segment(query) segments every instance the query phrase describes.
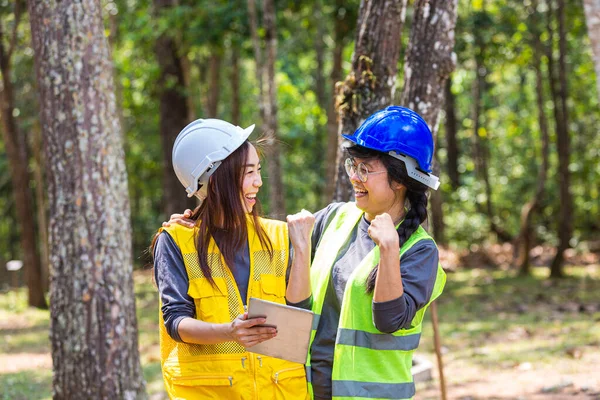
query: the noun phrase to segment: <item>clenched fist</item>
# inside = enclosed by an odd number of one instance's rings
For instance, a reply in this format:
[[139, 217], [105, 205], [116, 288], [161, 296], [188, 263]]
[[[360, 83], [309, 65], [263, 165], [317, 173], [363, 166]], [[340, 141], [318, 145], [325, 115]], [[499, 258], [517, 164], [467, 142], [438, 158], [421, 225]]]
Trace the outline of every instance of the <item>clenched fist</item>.
[[380, 247], [399, 247], [399, 238], [392, 219], [390, 215], [386, 213], [378, 215], [372, 220], [369, 228], [368, 229], [368, 233], [372, 240]]
[[311, 236], [315, 221], [314, 215], [308, 211], [303, 209], [301, 212], [292, 215], [288, 215], [287, 218], [290, 240], [295, 250], [296, 249], [302, 249], [310, 245], [311, 240]]

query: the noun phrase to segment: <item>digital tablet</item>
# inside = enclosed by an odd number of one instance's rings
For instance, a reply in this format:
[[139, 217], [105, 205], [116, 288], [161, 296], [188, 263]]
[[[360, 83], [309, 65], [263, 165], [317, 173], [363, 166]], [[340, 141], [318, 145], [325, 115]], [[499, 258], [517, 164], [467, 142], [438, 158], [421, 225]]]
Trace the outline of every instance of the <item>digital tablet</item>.
[[248, 306], [248, 318], [266, 317], [266, 321], [265, 326], [277, 327], [277, 336], [273, 338], [248, 348], [247, 350], [254, 353], [265, 355], [290, 361], [304, 364], [306, 362], [314, 314], [312, 311], [255, 298], [250, 298]]

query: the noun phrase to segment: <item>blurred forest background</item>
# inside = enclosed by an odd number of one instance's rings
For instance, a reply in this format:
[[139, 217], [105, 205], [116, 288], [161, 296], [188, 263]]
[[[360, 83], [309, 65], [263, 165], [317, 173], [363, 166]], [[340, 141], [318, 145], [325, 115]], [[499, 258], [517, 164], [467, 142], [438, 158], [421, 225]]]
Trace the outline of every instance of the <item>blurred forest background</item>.
[[[516, 276], [535, 276], [531, 265], [549, 267], [553, 277], [581, 275], [564, 266], [595, 267], [587, 276], [597, 276], [600, 250], [600, 118], [598, 73], [600, 65], [600, 10], [593, 10], [593, 0], [459, 0], [453, 38], [456, 66], [444, 85], [437, 128], [436, 151], [441, 185], [431, 203], [442, 205], [431, 213], [430, 225], [449, 271], [469, 267], [491, 267]], [[335, 187], [339, 103], [351, 72], [360, 0], [275, 0], [271, 11], [252, 1], [102, 0], [105, 35], [110, 47], [117, 115], [122, 131], [130, 202], [134, 269], [148, 268], [150, 261], [145, 251], [155, 231], [170, 214], [193, 206], [171, 171], [169, 158], [173, 139], [186, 123], [197, 118], [220, 118], [244, 127], [257, 123], [257, 132], [277, 140], [263, 161], [265, 184], [259, 195], [266, 215], [280, 219], [303, 208], [316, 212], [334, 199], [346, 200]], [[19, 0], [0, 0], [0, 61], [2, 113], [0, 155], [0, 290], [27, 283], [30, 305], [45, 308], [49, 277], [47, 170], [48, 162], [40, 117], [40, 99], [27, 4]], [[405, 68], [415, 7], [427, 2], [409, 1], [403, 26], [392, 104], [403, 105]], [[30, 277], [4, 271], [8, 260], [23, 260], [36, 268]]]
[[[546, 2], [538, 2], [536, 18], [529, 2], [476, 0], [459, 3], [455, 35], [457, 66], [446, 87], [444, 112], [440, 120], [436, 155], [441, 166], [441, 196], [443, 200], [443, 236], [436, 234], [437, 241], [456, 249], [475, 249], [488, 243], [512, 242], [519, 234], [521, 210], [526, 203], [537, 196], [539, 211], [532, 220], [536, 244], [558, 245], [558, 220], [562, 204], [559, 194], [558, 153], [554, 115], [555, 105], [549, 77], [558, 80], [558, 25]], [[151, 1], [103, 1], [106, 33], [110, 42], [115, 69], [116, 95], [124, 138], [132, 218], [134, 258], [137, 268], [146, 265], [143, 253], [159, 223], [184, 207], [185, 193], [178, 182], [164, 183], [163, 163], [172, 149], [164, 147], [161, 136], [167, 128], [177, 133], [189, 120], [214, 116], [245, 127], [255, 122], [262, 133], [255, 60], [245, 1], [179, 2], [156, 10]], [[359, 0], [349, 1], [277, 1], [277, 42], [276, 76], [277, 120], [285, 209], [274, 212], [269, 201], [269, 173], [265, 167], [265, 186], [260, 194], [265, 213], [280, 218], [304, 208], [315, 212], [330, 202], [332, 177], [327, 175], [329, 122], [337, 126], [332, 108], [335, 81], [342, 81], [350, 70]], [[597, 250], [600, 225], [600, 148], [598, 95], [591, 48], [581, 1], [569, 1], [565, 9], [568, 130], [571, 143], [569, 160], [572, 232], [570, 247], [584, 251], [590, 240]], [[35, 204], [30, 222], [37, 225], [36, 233], [43, 234], [45, 204], [43, 185], [44, 169], [33, 53], [25, 9], [13, 40], [15, 18], [13, 1], [0, 2], [3, 46], [15, 45], [8, 71], [14, 94], [12, 114], [22, 140], [27, 143], [30, 194]], [[17, 216], [5, 140], [0, 140], [0, 246], [0, 260], [22, 259]], [[549, 148], [544, 191], [536, 194], [542, 162], [543, 133], [539, 121], [540, 110], [545, 114]], [[412, 10], [408, 7], [399, 64], [395, 104], [400, 104], [404, 58]], [[543, 82], [543, 111], [539, 107], [536, 91], [535, 38], [539, 34], [542, 50], [540, 65]], [[176, 97], [161, 108], [161, 92], [173, 88], [185, 96]], [[161, 80], [161, 68], [174, 68], [177, 73]], [[164, 114], [168, 127], [161, 130], [161, 118]]]

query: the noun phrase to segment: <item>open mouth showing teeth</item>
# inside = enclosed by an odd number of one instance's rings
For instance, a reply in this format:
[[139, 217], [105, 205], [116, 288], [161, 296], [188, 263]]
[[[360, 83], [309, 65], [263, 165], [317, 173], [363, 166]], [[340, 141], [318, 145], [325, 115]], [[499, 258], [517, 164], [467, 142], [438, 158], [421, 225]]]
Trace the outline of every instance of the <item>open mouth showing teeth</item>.
[[246, 198], [249, 200], [255, 200], [256, 198], [256, 194], [251, 194], [253, 195], [245, 195], [245, 199]]
[[367, 191], [363, 189], [354, 188], [355, 193], [367, 193]]

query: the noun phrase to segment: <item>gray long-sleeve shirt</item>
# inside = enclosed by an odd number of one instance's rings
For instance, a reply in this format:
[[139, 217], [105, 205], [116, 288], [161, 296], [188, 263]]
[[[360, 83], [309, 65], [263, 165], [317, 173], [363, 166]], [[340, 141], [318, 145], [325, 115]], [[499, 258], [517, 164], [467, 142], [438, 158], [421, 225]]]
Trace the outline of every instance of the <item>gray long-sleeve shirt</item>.
[[[334, 349], [344, 291], [350, 275], [375, 245], [367, 232], [370, 223], [363, 216], [350, 234], [348, 240], [339, 252], [334, 263], [326, 292], [320, 320], [311, 350], [311, 368], [312, 382], [315, 398], [329, 399], [332, 395], [331, 385]], [[377, 329], [385, 333], [390, 333], [409, 326], [417, 311], [427, 304], [432, 294], [437, 272], [438, 258], [438, 251], [432, 239], [418, 242], [401, 257], [400, 264], [404, 293], [399, 299], [379, 303], [372, 302], [373, 321]], [[334, 203], [315, 214], [316, 220], [312, 238], [313, 254], [325, 231], [337, 211], [344, 203]]]

